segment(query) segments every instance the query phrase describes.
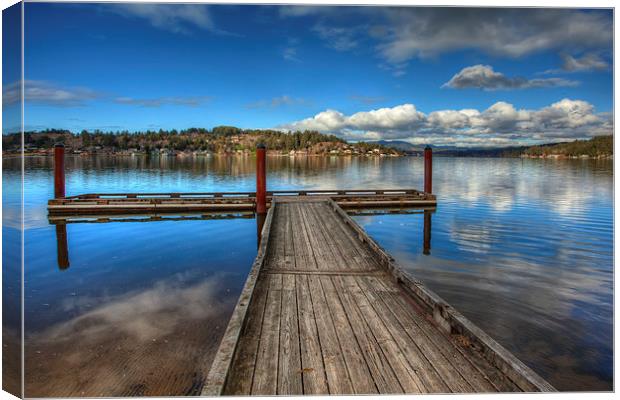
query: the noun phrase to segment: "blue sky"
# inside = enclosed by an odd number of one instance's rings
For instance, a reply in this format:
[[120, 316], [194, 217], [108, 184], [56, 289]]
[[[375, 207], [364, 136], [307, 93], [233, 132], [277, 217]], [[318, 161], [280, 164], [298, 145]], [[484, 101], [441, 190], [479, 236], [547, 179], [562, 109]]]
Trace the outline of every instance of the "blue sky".
[[[612, 14], [610, 10], [488, 9], [262, 6], [215, 6], [168, 4], [25, 4], [25, 109], [26, 129], [66, 128], [76, 132], [85, 129], [120, 130], [175, 129], [232, 125], [247, 128], [315, 129], [352, 139], [399, 139], [419, 143], [450, 144], [462, 146], [504, 145], [555, 141], [612, 133]], [[15, 109], [15, 74], [5, 74], [3, 85], [4, 109]], [[4, 121], [4, 133], [14, 127]]]

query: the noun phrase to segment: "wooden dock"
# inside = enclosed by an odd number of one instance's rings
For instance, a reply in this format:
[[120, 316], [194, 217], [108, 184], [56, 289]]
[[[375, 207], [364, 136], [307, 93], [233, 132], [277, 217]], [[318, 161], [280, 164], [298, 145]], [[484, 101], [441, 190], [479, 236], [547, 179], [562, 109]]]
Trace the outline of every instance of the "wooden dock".
[[[192, 212], [255, 211], [257, 204], [256, 192], [205, 192], [203, 193], [129, 193], [83, 194], [72, 196], [54, 198], [48, 201], [48, 209], [50, 216], [67, 215], [130, 214], [155, 214]], [[269, 208], [273, 199], [282, 197], [319, 198], [329, 197], [345, 208], [392, 207], [407, 207], [430, 206], [436, 205], [436, 197], [431, 194], [412, 189], [396, 189], [392, 190], [302, 190], [270, 191], [266, 192], [266, 207]]]
[[[65, 195], [64, 147], [59, 143], [55, 148], [54, 179], [54, 198], [48, 201], [49, 221], [56, 225], [58, 264], [61, 271], [69, 268], [67, 222], [134, 222], [214, 218], [208, 212], [225, 213], [221, 218], [236, 217], [235, 212], [253, 212], [257, 216], [258, 252], [207, 377], [201, 395], [264, 395], [341, 394], [554, 391], [553, 387], [435, 294], [404, 272], [391, 257], [360, 228], [343, 209], [434, 207], [437, 202], [432, 192], [432, 150], [428, 146], [424, 153], [424, 191], [406, 189], [386, 190], [318, 190], [266, 191], [266, 150], [264, 145], [257, 145], [256, 191], [228, 193], [134, 193]], [[430, 250], [430, 210], [424, 210], [424, 255]]]
[[553, 387], [419, 282], [410, 277], [329, 197], [298, 196], [274, 198], [263, 227], [258, 253], [207, 378], [202, 395], [262, 395], [341, 394], [554, 391]]

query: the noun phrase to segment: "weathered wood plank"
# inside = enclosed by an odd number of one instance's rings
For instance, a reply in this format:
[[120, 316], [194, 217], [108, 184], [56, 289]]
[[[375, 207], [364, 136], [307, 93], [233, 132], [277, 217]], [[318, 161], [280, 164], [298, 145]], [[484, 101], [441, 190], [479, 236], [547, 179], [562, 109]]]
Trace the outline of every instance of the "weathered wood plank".
[[[264, 260], [264, 264], [261, 272], [263, 273], [268, 270], [272, 269], [274, 265], [279, 265], [278, 258], [277, 244], [273, 245], [279, 240], [279, 236], [278, 228], [277, 224], [272, 227], [270, 232], [270, 236], [272, 240], [272, 245], [267, 248], [265, 254]], [[277, 220], [277, 208], [272, 208], [274, 216], [273, 220]]]
[[348, 275], [371, 276], [386, 276], [386, 272], [379, 270], [369, 271], [351, 270], [344, 269], [349, 266], [343, 266], [343, 267], [333, 271], [327, 270], [293, 270], [271, 269], [264, 271], [264, 274], [283, 274], [306, 275]]
[[436, 347], [415, 322], [412, 316], [415, 312], [410, 313], [403, 309], [400, 304], [390, 292], [384, 291], [380, 299], [371, 288], [367, 287], [363, 284], [364, 278], [360, 278], [358, 281], [362, 287], [364, 287], [363, 291], [375, 307], [383, 305], [384, 316], [392, 313], [401, 324], [401, 329], [408, 334], [412, 341], [414, 339], [416, 344], [434, 369], [436, 370], [450, 390], [458, 393], [475, 391], [471, 385], [460, 375], [458, 371], [444, 355], [439, 348]]
[[354, 237], [353, 233], [346, 224], [343, 224], [337, 214], [329, 206], [327, 211], [324, 206], [320, 208], [318, 206], [313, 208], [316, 215], [322, 220], [331, 236], [332, 237], [331, 244], [341, 255], [345, 259], [354, 259], [361, 270], [374, 270], [380, 268], [379, 264], [373, 257], [368, 247], [363, 245], [358, 239]]
[[356, 302], [353, 298], [351, 294], [346, 288], [340, 277], [333, 277], [332, 280], [340, 299], [346, 310], [355, 335], [359, 344], [363, 351], [368, 366], [374, 381], [380, 393], [387, 394], [404, 393], [404, 392], [391, 366], [381, 348], [381, 344], [377, 341], [370, 328], [362, 316]]
[[345, 276], [347, 277], [340, 277], [346, 290], [350, 292], [354, 300], [357, 304], [362, 315], [376, 339], [385, 355], [405, 393], [421, 393], [423, 389], [415, 370], [406, 359], [383, 322], [359, 287], [356, 281], [357, 277]]
[[[439, 331], [436, 327], [421, 315], [412, 305], [405, 302], [406, 296], [401, 295], [397, 297], [398, 289], [394, 284], [387, 283], [383, 280], [372, 277], [365, 277], [360, 280], [365, 286], [367, 295], [372, 297], [378, 302], [383, 302], [390, 308], [390, 299], [387, 298], [387, 293], [393, 294], [391, 298], [400, 303], [402, 311], [410, 318], [412, 323], [416, 324], [424, 334], [454, 367], [457, 372], [467, 381], [476, 392], [494, 392], [498, 390], [489, 380], [487, 376], [483, 373], [468, 359], [464, 356], [463, 352], [459, 351], [456, 344], [450, 341], [444, 332]], [[377, 295], [375, 292], [384, 292]]]
[[299, 329], [298, 318], [297, 297], [295, 283], [295, 277], [292, 275], [284, 275], [282, 286], [282, 308], [280, 327], [279, 358], [278, 373], [278, 389], [277, 394], [282, 395], [296, 395], [303, 394], [301, 371], [302, 370], [301, 363]]
[[226, 393], [232, 395], [249, 395], [251, 391], [262, 325], [263, 317], [267, 295], [269, 282], [269, 277], [260, 276], [255, 288], [254, 298], [249, 307], [248, 312], [248, 319], [242, 331], [237, 345], [238, 351], [233, 364], [235, 368], [231, 369], [226, 390]]
[[287, 206], [285, 215], [286, 219], [284, 221], [280, 221], [280, 225], [284, 226], [284, 237], [282, 238], [284, 245], [284, 260], [285, 268], [292, 269], [296, 269], [295, 244], [293, 234], [293, 222], [291, 217], [290, 219], [290, 207]]
[[328, 243], [332, 241], [325, 237], [325, 229], [314, 220], [308, 211], [310, 205], [307, 207], [300, 207], [300, 214], [303, 220], [305, 229], [308, 234], [308, 238], [310, 246], [312, 249], [319, 271], [337, 271], [350, 268], [348, 265], [344, 265], [348, 260], [336, 259], [328, 247]]
[[[219, 382], [225, 381], [227, 394], [339, 394], [485, 392], [537, 388], [548, 391], [550, 386], [421, 284], [411, 279], [396, 265], [395, 261], [332, 201], [308, 193], [310, 200], [277, 198], [270, 212], [275, 226], [268, 233], [270, 246], [262, 248], [264, 268], [252, 268], [255, 275], [260, 271], [260, 278], [251, 297], [246, 319], [232, 316], [239, 331], [236, 348], [227, 341], [225, 356], [215, 356], [223, 360], [233, 354], [228, 373], [221, 371], [225, 363], [219, 362]], [[466, 344], [473, 337], [475, 345]], [[214, 389], [205, 393], [218, 394]]]
[[327, 394], [329, 393], [319, 338], [314, 311], [309, 288], [307, 275], [296, 275], [295, 279], [297, 295], [298, 309], [298, 315], [302, 371], [302, 377], [304, 394]]
[[347, 311], [343, 306], [333, 285], [329, 276], [321, 276], [319, 280], [326, 298], [327, 305], [334, 323], [335, 329], [354, 390], [356, 394], [371, 394], [378, 393], [378, 391], [363, 355], [363, 353], [354, 334], [347, 315]]
[[332, 210], [324, 204], [313, 204], [307, 206], [307, 211], [308, 217], [317, 228], [317, 234], [323, 244], [323, 251], [327, 252], [332, 263], [336, 265], [334, 269], [354, 269], [364, 271], [369, 269], [354, 249], [352, 250], [347, 246], [338, 245], [340, 241], [338, 237], [338, 229], [333, 225], [337, 220]]
[[293, 233], [294, 248], [295, 268], [307, 270], [317, 270], [317, 264], [308, 240], [307, 233], [299, 212], [299, 208], [298, 204], [287, 204]]
[[[360, 288], [369, 299], [372, 305], [377, 308], [378, 312], [403, 353], [413, 368], [420, 380], [420, 386], [423, 387], [424, 392], [433, 393], [449, 393], [450, 391], [444, 380], [436, 370], [423, 351], [419, 348], [417, 338], [414, 340], [406, 334], [401, 324], [393, 314], [391, 310], [387, 310], [377, 297], [370, 292], [370, 289], [362, 284]], [[360, 280], [356, 281], [359, 285]]]
[[[272, 228], [273, 241], [269, 249], [265, 270], [267, 271], [280, 268], [286, 268], [288, 267], [285, 261], [285, 224], [277, 223]], [[278, 221], [286, 220], [281, 214], [286, 211], [281, 207], [274, 207], [274, 219]]]
[[318, 276], [308, 276], [309, 287], [313, 305], [315, 312], [315, 316], [328, 384], [329, 394], [354, 394], [353, 386], [348, 373], [336, 332], [325, 298]]
[[361, 284], [362, 279], [358, 279], [357, 282], [364, 293], [368, 298], [380, 317], [382, 318], [388, 330], [414, 370], [419, 380], [418, 386], [420, 386], [424, 392], [431, 393], [446, 393], [451, 392], [442, 378], [417, 344], [417, 340], [414, 340], [405, 333], [400, 323], [390, 310], [387, 310], [384, 304], [382, 304], [378, 296], [374, 296], [367, 286]]
[[282, 275], [269, 275], [270, 280], [262, 326], [262, 331], [259, 345], [251, 394], [254, 395], [267, 395], [277, 393], [278, 363], [279, 359], [278, 355], [280, 334], [280, 325], [282, 290]]

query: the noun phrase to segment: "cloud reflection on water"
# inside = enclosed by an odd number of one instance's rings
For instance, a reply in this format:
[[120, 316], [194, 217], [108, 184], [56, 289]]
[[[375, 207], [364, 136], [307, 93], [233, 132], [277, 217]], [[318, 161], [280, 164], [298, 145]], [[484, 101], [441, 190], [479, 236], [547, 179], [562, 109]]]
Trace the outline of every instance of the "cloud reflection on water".
[[[116, 296], [88, 297], [77, 297], [66, 300], [62, 303], [63, 312], [76, 316], [27, 337], [27, 395], [32, 396], [86, 396], [161, 395], [190, 394], [199, 390], [224, 330], [238, 294], [223, 290], [222, 275], [215, 275], [191, 284], [182, 284], [189, 278], [178, 275], [158, 282], [144, 290], [136, 290]], [[136, 388], [135, 383], [144, 383], [144, 387]], [[68, 375], [64, 371], [75, 371]]]

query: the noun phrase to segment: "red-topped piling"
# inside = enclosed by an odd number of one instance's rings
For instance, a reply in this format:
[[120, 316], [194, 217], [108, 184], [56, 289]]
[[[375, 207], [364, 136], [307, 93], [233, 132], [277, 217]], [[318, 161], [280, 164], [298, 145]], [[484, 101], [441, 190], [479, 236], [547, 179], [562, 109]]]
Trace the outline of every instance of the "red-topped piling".
[[256, 214], [265, 214], [267, 210], [266, 209], [266, 148], [264, 144], [258, 144], [256, 150]]
[[424, 192], [428, 193], [432, 193], [432, 150], [430, 146], [427, 146], [424, 150]]
[[65, 149], [63, 143], [57, 143], [54, 148], [54, 198], [61, 198], [65, 197], [65, 176], [64, 157]]

